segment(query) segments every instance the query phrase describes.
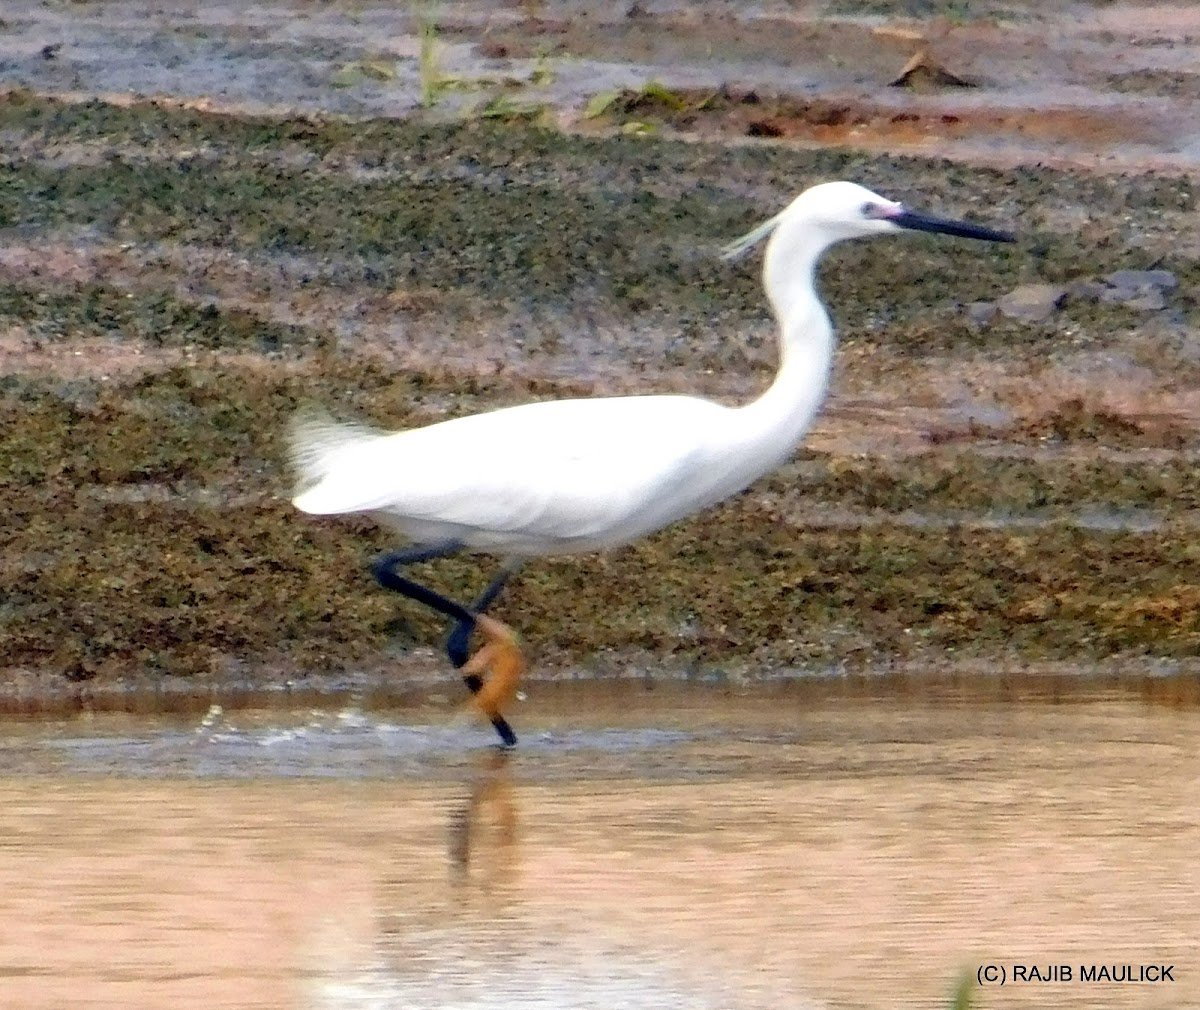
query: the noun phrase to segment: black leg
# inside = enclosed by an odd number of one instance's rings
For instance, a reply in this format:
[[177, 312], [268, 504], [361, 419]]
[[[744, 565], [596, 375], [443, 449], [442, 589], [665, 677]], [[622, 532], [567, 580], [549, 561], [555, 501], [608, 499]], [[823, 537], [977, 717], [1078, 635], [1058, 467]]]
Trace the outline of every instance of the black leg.
[[460, 549], [461, 545], [455, 542], [396, 551], [382, 555], [372, 563], [372, 570], [375, 577], [382, 586], [419, 602], [459, 622], [466, 622], [473, 627], [474, 617], [469, 610], [452, 600], [416, 582], [398, 574], [397, 567], [448, 556]]
[[[471, 611], [447, 597], [397, 573], [395, 567], [451, 555], [462, 547], [456, 541], [437, 545], [395, 551], [381, 556], [372, 563], [373, 575], [382, 586], [423, 604], [453, 619], [456, 623], [454, 634], [465, 627], [467, 640], [474, 627], [475, 616]], [[491, 718], [492, 725], [506, 746], [514, 746], [517, 741], [516, 735], [506, 720], [498, 714]], [[482, 679], [476, 675], [469, 675], [462, 678], [472, 693], [478, 693], [482, 686]], [[502, 587], [493, 582], [483, 596], [489, 604]], [[455, 663], [456, 669], [466, 662], [465, 655], [461, 663]]]
[[[469, 640], [474, 627], [474, 620], [468, 622], [460, 621], [456, 623], [446, 642], [447, 655], [455, 668], [461, 668], [469, 659]], [[483, 614], [496, 599], [515, 570], [515, 566], [506, 566], [487, 587], [471, 609], [473, 615]], [[469, 675], [463, 679], [470, 681], [473, 678]]]

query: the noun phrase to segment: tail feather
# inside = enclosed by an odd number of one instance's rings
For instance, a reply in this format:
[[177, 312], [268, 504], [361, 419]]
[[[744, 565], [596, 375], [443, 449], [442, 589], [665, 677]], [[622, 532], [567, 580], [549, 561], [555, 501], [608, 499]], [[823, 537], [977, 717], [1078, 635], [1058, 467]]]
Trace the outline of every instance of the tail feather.
[[297, 499], [312, 490], [328, 477], [347, 450], [384, 436], [384, 432], [365, 425], [339, 422], [326, 413], [312, 408], [300, 411], [292, 420], [289, 435], [289, 452], [292, 466], [297, 478], [295, 495]]

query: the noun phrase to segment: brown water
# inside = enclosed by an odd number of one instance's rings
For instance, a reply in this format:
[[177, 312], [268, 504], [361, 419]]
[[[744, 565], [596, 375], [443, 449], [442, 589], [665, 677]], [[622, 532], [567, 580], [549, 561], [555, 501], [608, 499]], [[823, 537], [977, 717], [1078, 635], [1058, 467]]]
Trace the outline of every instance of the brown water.
[[[1000, 705], [724, 696], [700, 689], [596, 697], [594, 688], [563, 689], [515, 714], [523, 743], [508, 756], [492, 750], [484, 730], [452, 721], [443, 710], [211, 716], [191, 723], [100, 717], [60, 723], [7, 722], [0, 733], [0, 1006], [25, 1008], [790, 1007], [944, 1006], [958, 977], [990, 963], [1007, 968], [1009, 984], [979, 994], [981, 1006], [1200, 1007], [1199, 712], [1120, 701]], [[1079, 965], [1174, 964], [1173, 984], [1079, 983]], [[1012, 965], [1072, 965], [1072, 983], [1013, 983]]]

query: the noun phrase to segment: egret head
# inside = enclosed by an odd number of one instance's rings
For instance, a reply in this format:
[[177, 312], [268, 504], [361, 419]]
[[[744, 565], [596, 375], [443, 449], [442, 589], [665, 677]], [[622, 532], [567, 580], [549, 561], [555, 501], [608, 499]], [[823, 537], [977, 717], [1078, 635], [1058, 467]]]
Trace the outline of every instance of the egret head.
[[765, 289], [780, 322], [811, 321], [814, 314], [828, 320], [812, 285], [818, 259], [829, 246], [845, 240], [910, 230], [932, 232], [982, 240], [1012, 242], [1012, 235], [978, 225], [921, 214], [854, 183], [842, 181], [819, 184], [801, 193], [785, 210], [724, 248], [725, 259], [735, 259], [769, 236], [763, 271]]
[[768, 236], [773, 236], [772, 245], [804, 247], [813, 261], [826, 247], [843, 240], [909, 230], [930, 232], [991, 241], [1012, 242], [1013, 235], [978, 225], [921, 214], [852, 182], [839, 181], [819, 184], [804, 191], [782, 212], [724, 248], [724, 256], [730, 259], [736, 258]]

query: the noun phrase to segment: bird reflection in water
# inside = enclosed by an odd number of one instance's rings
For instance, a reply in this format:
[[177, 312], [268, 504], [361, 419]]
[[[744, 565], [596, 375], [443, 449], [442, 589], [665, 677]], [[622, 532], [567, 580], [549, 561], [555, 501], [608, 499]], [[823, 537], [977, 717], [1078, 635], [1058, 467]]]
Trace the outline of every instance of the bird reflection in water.
[[448, 852], [451, 871], [459, 881], [471, 880], [486, 887], [501, 886], [511, 880], [515, 861], [518, 819], [508, 767], [510, 755], [507, 749], [490, 749], [482, 754], [465, 798], [450, 814]]

